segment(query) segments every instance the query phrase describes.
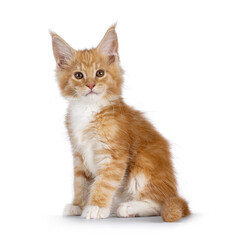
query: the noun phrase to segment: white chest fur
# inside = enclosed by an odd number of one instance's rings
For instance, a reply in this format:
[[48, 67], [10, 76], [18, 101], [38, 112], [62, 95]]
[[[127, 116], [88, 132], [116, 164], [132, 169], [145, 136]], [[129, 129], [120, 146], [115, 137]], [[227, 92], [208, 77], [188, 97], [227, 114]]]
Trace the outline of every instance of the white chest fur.
[[92, 134], [86, 135], [84, 131], [88, 128], [90, 123], [94, 120], [96, 114], [102, 109], [102, 105], [95, 103], [88, 104], [77, 101], [72, 101], [69, 106], [69, 120], [70, 125], [69, 126], [72, 132], [73, 142], [73, 151], [79, 152], [82, 156], [86, 167], [91, 173], [95, 175], [97, 168], [97, 164], [95, 160], [94, 152], [93, 150], [98, 143], [98, 138], [91, 135]]

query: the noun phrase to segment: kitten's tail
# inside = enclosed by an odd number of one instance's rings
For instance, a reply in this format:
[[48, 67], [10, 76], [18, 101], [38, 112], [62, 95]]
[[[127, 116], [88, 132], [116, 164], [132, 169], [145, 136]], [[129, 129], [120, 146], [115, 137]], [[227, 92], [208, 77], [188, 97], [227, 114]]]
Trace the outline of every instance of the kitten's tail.
[[162, 204], [162, 209], [161, 214], [164, 221], [169, 222], [174, 222], [178, 220], [182, 217], [184, 217], [190, 215], [191, 213], [189, 209], [188, 204], [185, 200], [178, 196], [174, 197], [171, 197], [165, 200]]

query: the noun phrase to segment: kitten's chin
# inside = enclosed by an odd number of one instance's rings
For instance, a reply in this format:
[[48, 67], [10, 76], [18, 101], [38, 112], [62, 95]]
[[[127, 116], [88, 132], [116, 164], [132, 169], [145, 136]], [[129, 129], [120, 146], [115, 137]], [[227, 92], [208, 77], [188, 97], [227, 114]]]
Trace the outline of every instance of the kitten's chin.
[[92, 93], [88, 93], [88, 94], [82, 97], [82, 100], [86, 102], [95, 102], [99, 101], [102, 97], [102, 95], [100, 94]]
[[114, 101], [119, 98], [119, 96], [111, 94], [112, 95], [108, 94], [107, 95], [104, 91], [103, 93], [91, 93], [84, 95], [80, 95], [68, 96], [65, 98], [69, 101], [80, 101], [87, 104], [90, 103], [90, 104], [99, 103], [103, 101], [104, 102], [109, 102]]
[[92, 103], [99, 102], [102, 98], [103, 100], [103, 94], [89, 93], [91, 94], [81, 95], [68, 96], [65, 98], [69, 101], [80, 101], [86, 103]]

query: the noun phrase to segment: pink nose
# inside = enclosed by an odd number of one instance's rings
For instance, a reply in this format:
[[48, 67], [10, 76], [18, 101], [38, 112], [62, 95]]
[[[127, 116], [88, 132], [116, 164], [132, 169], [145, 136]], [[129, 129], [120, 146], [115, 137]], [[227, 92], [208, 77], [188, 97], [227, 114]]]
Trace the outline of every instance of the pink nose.
[[95, 84], [86, 84], [86, 86], [92, 90], [95, 86]]

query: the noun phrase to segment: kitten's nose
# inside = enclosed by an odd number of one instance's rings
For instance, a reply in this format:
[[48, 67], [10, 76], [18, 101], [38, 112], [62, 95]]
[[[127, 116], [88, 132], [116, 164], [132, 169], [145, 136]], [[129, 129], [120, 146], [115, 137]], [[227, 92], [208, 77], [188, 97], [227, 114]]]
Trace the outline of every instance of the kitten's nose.
[[86, 84], [86, 86], [92, 90], [95, 86], [95, 84]]

